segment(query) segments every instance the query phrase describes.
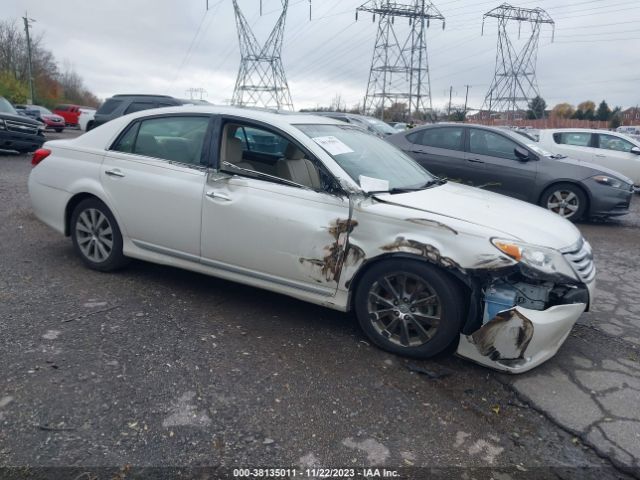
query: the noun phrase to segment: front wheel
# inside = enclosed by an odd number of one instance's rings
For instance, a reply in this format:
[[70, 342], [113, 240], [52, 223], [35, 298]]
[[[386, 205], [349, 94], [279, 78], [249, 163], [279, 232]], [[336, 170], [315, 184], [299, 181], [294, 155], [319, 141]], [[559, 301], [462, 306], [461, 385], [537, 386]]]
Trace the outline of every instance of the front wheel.
[[460, 288], [445, 272], [427, 263], [408, 260], [389, 260], [377, 264], [367, 271], [359, 283], [355, 296], [355, 311], [362, 329], [372, 342], [381, 348], [396, 354], [417, 358], [427, 358], [435, 356], [449, 347], [458, 337], [462, 328], [464, 311], [463, 306], [464, 302]]
[[65, 128], [55, 128], [55, 131], [58, 133], [62, 133], [64, 129]]
[[92, 269], [106, 272], [118, 269], [127, 263], [127, 259], [122, 253], [123, 241], [122, 236], [114, 216], [102, 201], [93, 198], [81, 201], [73, 212], [70, 226], [72, 241], [77, 252], [85, 264]]
[[570, 221], [575, 222], [580, 220], [585, 215], [587, 207], [587, 198], [584, 192], [578, 186], [568, 183], [559, 183], [548, 188], [542, 193], [540, 205]]

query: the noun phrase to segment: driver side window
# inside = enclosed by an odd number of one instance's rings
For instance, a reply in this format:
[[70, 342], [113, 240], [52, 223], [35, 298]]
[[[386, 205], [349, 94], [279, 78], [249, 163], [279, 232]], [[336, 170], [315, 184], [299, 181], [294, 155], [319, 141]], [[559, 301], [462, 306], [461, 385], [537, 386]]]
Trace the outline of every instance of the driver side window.
[[335, 183], [333, 179], [317, 160], [310, 158], [308, 154], [295, 143], [283, 136], [273, 131], [258, 127], [236, 123], [226, 123], [223, 129], [220, 154], [221, 170], [231, 174], [244, 175], [268, 181], [270, 177], [282, 179], [306, 187], [316, 190], [331, 191]]
[[515, 160], [518, 160], [515, 154], [515, 150], [519, 145], [513, 141], [503, 136], [490, 131], [475, 129], [470, 129], [469, 151], [476, 154]]

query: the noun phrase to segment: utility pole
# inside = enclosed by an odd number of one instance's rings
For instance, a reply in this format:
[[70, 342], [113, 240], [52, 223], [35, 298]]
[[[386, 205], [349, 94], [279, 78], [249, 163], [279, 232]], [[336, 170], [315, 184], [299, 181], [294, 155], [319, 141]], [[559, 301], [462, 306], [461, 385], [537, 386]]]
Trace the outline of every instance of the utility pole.
[[[378, 28], [364, 104], [364, 112], [373, 116], [379, 111], [382, 117], [387, 101], [391, 104], [402, 100], [407, 102], [409, 118], [425, 115], [432, 110], [430, 76], [427, 53], [427, 30], [431, 20], [440, 20], [444, 29], [444, 17], [430, 0], [369, 0], [356, 9], [356, 21], [360, 12], [372, 13], [374, 23], [378, 18]], [[403, 28], [399, 23], [399, 19], [407, 19], [408, 29]]]
[[464, 109], [465, 119], [466, 117], [468, 101], [468, 97], [470, 86], [471, 85], [465, 85], [466, 87], [466, 91], [465, 100]]
[[[281, 57], [286, 17], [289, 5], [289, 0], [281, 0], [282, 6], [281, 13], [266, 42], [261, 45], [257, 40], [249, 24], [239, 6], [237, 0], [233, 0], [236, 23], [241, 55], [241, 61], [232, 100], [232, 105], [243, 106], [293, 110], [293, 104]], [[260, 14], [262, 14], [262, 1], [260, 1]]]
[[450, 86], [449, 98], [448, 111], [448, 115], [447, 113], [448, 119], [450, 118], [452, 102], [452, 86]]
[[30, 27], [31, 22], [35, 22], [35, 20], [29, 18], [27, 12], [25, 12], [25, 16], [23, 18], [25, 31], [26, 35], [28, 56], [28, 67], [29, 87], [30, 97], [27, 103], [29, 104], [33, 104], [35, 100], [35, 94], [33, 78], [32, 67], [32, 54], [30, 34]]
[[187, 93], [192, 101], [196, 95], [199, 95], [199, 100], [203, 100], [203, 95], [204, 97], [207, 93], [205, 89], [200, 87], [201, 88], [193, 88], [193, 87], [186, 90], [186, 95]]
[[[536, 78], [536, 64], [538, 51], [539, 37], [542, 25], [546, 24], [552, 27], [552, 42], [555, 29], [555, 22], [546, 11], [540, 8], [531, 9], [513, 6], [505, 3], [484, 14], [482, 27], [484, 31], [484, 23], [487, 18], [495, 18], [498, 22], [498, 38], [494, 78], [484, 101], [482, 108], [489, 107], [489, 116], [493, 109], [506, 114], [507, 119], [513, 118], [518, 110], [526, 109], [531, 99], [539, 95], [539, 91]], [[516, 20], [521, 27], [523, 22], [531, 27], [530, 36], [518, 52], [511, 39], [508, 28]]]

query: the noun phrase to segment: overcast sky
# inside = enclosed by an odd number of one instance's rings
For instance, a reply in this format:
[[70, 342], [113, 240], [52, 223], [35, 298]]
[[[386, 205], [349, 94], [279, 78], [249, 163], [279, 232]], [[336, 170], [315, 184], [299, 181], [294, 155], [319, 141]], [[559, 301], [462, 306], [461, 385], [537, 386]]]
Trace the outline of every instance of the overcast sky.
[[[44, 35], [44, 45], [53, 52], [60, 63], [69, 62], [83, 77], [87, 87], [103, 99], [117, 93], [160, 93], [184, 98], [189, 87], [206, 88], [209, 102], [220, 103], [231, 99], [240, 57], [231, 0], [209, 0], [212, 9], [205, 13], [205, 0], [57, 0], [0, 0], [0, 18], [17, 20], [25, 11], [36, 20], [33, 33]], [[636, 0], [521, 0], [512, 4], [528, 8], [543, 7], [556, 21], [555, 41], [551, 44], [551, 28], [544, 26], [541, 36], [537, 67], [539, 90], [550, 106], [565, 100], [575, 104], [588, 99], [598, 102], [605, 98], [611, 105], [634, 106], [640, 102], [640, 3]], [[365, 0], [313, 0], [313, 19], [309, 21], [308, 0], [290, 0], [282, 58], [296, 109], [328, 104], [337, 93], [351, 106], [361, 101], [365, 93], [376, 32], [371, 16], [361, 14], [357, 23], [353, 12]], [[448, 102], [449, 86], [453, 87], [455, 104], [464, 102], [465, 85], [470, 85], [470, 107], [480, 107], [493, 77], [498, 26], [494, 19], [488, 19], [481, 37], [482, 14], [500, 4], [501, 0], [443, 0], [435, 3], [446, 19], [446, 30], [434, 21], [427, 34], [433, 106], [443, 106]], [[259, 16], [259, 0], [238, 0], [259, 41], [264, 41], [277, 18], [281, 0], [263, 0], [263, 15]], [[405, 20], [398, 20], [398, 30], [402, 31]]]

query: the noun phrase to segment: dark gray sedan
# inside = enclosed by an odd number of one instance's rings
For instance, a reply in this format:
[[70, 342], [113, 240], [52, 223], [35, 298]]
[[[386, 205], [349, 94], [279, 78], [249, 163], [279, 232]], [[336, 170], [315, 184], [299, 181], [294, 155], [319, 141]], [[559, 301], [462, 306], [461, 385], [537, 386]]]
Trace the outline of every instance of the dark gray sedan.
[[390, 136], [386, 139], [407, 153], [428, 170], [439, 177], [489, 190], [540, 205], [574, 222], [585, 217], [604, 217], [620, 215], [628, 213], [633, 190], [632, 181], [620, 173], [592, 164], [549, 153], [540, 148], [534, 141], [512, 131], [476, 125], [450, 124], [438, 124], [418, 128]]

